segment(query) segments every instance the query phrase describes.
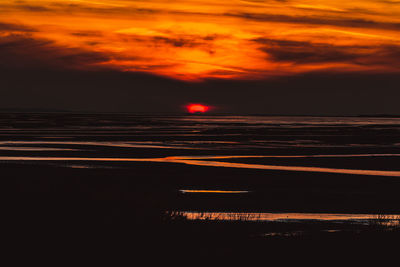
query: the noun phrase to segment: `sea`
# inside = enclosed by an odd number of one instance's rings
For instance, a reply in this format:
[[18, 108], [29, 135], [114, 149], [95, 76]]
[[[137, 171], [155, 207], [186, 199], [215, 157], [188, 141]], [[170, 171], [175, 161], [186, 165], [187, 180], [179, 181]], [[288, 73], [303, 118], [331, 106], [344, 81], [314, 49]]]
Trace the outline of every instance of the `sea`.
[[[84, 181], [86, 175], [92, 177], [97, 175], [114, 187], [113, 179], [129, 179], [133, 194], [142, 188], [150, 192], [154, 189], [158, 194], [164, 190], [173, 199], [171, 209], [178, 211], [189, 219], [242, 220], [348, 220], [365, 222], [382, 215], [394, 216], [400, 212], [395, 203], [400, 199], [397, 193], [400, 188], [400, 117], [323, 117], [301, 116], [236, 116], [227, 115], [213, 116], [191, 115], [84, 114], [66, 113], [1, 113], [0, 118], [0, 165], [4, 169], [3, 176], [13, 180], [13, 174], [29, 175], [20, 169], [39, 170], [54, 169], [61, 174], [70, 172]], [[57, 180], [57, 175], [51, 178]]]

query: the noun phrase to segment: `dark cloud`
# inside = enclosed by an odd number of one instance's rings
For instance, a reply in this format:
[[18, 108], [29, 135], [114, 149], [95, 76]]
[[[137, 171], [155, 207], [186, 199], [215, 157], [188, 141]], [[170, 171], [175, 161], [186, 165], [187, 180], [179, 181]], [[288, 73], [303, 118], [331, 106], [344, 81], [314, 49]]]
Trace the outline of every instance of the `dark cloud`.
[[201, 49], [205, 51], [210, 54], [215, 53], [214, 48], [213, 42], [217, 39], [226, 38], [226, 36], [216, 34], [203, 36], [194, 35], [176, 34], [165, 32], [172, 36], [147, 36], [131, 34], [118, 34], [119, 40], [128, 43], [142, 43], [150, 47], [154, 47], [155, 50], [158, 47], [168, 45], [177, 48], [192, 48]]
[[28, 34], [11, 34], [9, 35], [0, 37], [0, 66], [12, 68], [28, 68], [26, 67], [45, 68], [50, 67], [62, 69], [69, 68], [77, 68], [103, 62], [107, 61], [110, 59], [108, 55], [83, 50], [75, 48], [71, 48], [58, 46], [53, 42], [49, 40], [35, 38]]
[[160, 9], [144, 8], [125, 6], [116, 6], [112, 4], [108, 5], [105, 2], [104, 5], [98, 4], [90, 4], [90, 0], [88, 3], [82, 2], [81, 3], [68, 1], [62, 2], [59, 1], [47, 3], [42, 5], [39, 3], [32, 4], [33, 1], [15, 1], [14, 3], [10, 3], [0, 4], [0, 9], [3, 11], [19, 11], [21, 10], [31, 12], [48, 12], [55, 16], [57, 14], [70, 15], [82, 13], [91, 13], [99, 16], [104, 15], [118, 15], [122, 16], [143, 15], [149, 15], [157, 13], [165, 13], [165, 11]]
[[177, 38], [173, 38], [158, 36], [154, 36], [156, 37], [152, 37], [153, 42], [156, 43], [161, 43], [159, 42], [165, 43], [171, 45], [175, 47], [193, 47], [201, 45], [201, 44], [194, 39]]
[[263, 3], [276, 2], [280, 2], [285, 3], [289, 2], [289, 0], [241, 0], [241, 2], [259, 3]]
[[262, 45], [259, 49], [267, 54], [270, 60], [277, 61], [292, 62], [298, 64], [321, 63], [332, 63], [330, 62], [347, 63], [374, 66], [374, 65], [389, 66], [393, 68], [393, 69], [400, 68], [400, 46], [391, 45], [371, 46], [336, 46], [331, 44], [315, 43], [300, 41], [282, 40], [266, 38], [258, 38], [253, 40], [253, 41]]
[[269, 39], [267, 38], [258, 38], [253, 41], [264, 45], [260, 49], [265, 52], [275, 61], [286, 61], [303, 64], [310, 63], [315, 63], [353, 61], [361, 55], [351, 51], [351, 48], [347, 47], [338, 47], [326, 44], [314, 44], [307, 42]]
[[47, 7], [35, 5], [29, 5], [24, 4], [20, 5], [17, 5], [18, 9], [21, 9], [33, 12], [43, 12], [52, 11], [52, 9], [47, 8]]
[[76, 12], [93, 13], [98, 15], [107, 14], [122, 15], [153, 14], [157, 13], [164, 12], [163, 10], [148, 8], [138, 8], [132, 7], [126, 6], [128, 7], [122, 7], [104, 4], [104, 6], [98, 5], [94, 6], [92, 5], [88, 5], [84, 3], [67, 3], [55, 2], [50, 4], [47, 8], [52, 9], [53, 12], [62, 13], [78, 13]]
[[357, 60], [357, 63], [361, 65], [366, 65], [368, 66], [373, 65], [377, 65], [388, 66], [394, 70], [400, 70], [400, 46], [392, 45], [383, 45], [372, 48], [369, 53], [364, 56], [360, 56]]
[[175, 37], [170, 37], [158, 36], [150, 37], [152, 43], [156, 44], [161, 43], [167, 44], [171, 45], [175, 47], [198, 47], [203, 46], [209, 48], [213, 41], [220, 37], [216, 35], [209, 35], [204, 37], [200, 36], [189, 36], [187, 35], [183, 36], [179, 36], [179, 35]]
[[382, 1], [378, 1], [383, 3], [396, 5], [400, 4], [400, 1], [394, 1], [384, 0], [380, 0]]
[[78, 31], [70, 33], [71, 35], [81, 37], [101, 37], [104, 35], [99, 31]]
[[229, 16], [236, 17], [248, 20], [253, 20], [267, 22], [277, 22], [299, 24], [320, 25], [339, 26], [343, 27], [366, 28], [382, 29], [391, 30], [400, 30], [400, 23], [394, 22], [381, 22], [370, 20], [363, 19], [359, 18], [351, 19], [343, 17], [344, 18], [321, 16], [296, 16], [268, 14], [250, 13], [227, 13], [223, 15]]
[[7, 32], [15, 32], [13, 31], [22, 32], [35, 32], [36, 30], [30, 27], [24, 25], [8, 23], [0, 22], [0, 32], [4, 31]]

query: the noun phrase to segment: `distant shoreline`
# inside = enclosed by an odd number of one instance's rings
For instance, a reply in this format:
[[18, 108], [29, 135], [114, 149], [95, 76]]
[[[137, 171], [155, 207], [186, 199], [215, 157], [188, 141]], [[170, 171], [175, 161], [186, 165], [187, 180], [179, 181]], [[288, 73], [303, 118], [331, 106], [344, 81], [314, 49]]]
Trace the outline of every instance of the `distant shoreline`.
[[123, 115], [146, 116], [195, 116], [217, 117], [232, 116], [243, 116], [266, 117], [348, 117], [371, 118], [400, 118], [400, 114], [351, 114], [347, 115], [333, 114], [318, 114], [314, 115], [310, 114], [254, 114], [250, 113], [246, 114], [226, 113], [212, 113], [204, 114], [178, 113], [169, 112], [161, 113], [137, 112], [101, 112], [79, 111], [55, 110], [34, 110], [4, 109], [0, 109], [0, 114], [53, 114], [86, 115]]

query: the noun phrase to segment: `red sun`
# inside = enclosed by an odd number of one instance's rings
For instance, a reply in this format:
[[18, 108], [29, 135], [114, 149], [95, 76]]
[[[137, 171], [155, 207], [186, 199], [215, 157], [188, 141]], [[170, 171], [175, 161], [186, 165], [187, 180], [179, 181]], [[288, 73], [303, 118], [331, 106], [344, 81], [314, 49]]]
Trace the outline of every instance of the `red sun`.
[[190, 104], [186, 106], [187, 111], [190, 113], [204, 113], [208, 111], [209, 111], [210, 107], [206, 105], [200, 104]]

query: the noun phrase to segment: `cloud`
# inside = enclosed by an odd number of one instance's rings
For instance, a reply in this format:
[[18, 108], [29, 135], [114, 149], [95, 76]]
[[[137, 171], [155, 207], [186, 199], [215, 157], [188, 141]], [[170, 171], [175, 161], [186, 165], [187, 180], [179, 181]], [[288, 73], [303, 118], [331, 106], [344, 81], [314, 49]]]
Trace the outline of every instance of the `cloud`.
[[371, 49], [371, 53], [366, 54], [365, 56], [358, 59], [358, 64], [363, 65], [378, 65], [387, 66], [393, 70], [391, 71], [400, 70], [400, 45], [381, 45]]
[[252, 20], [266, 22], [277, 22], [298, 24], [319, 25], [324, 25], [345, 27], [362, 28], [378, 29], [395, 30], [400, 30], [400, 23], [396, 22], [381, 22], [365, 19], [360, 18], [356, 18], [352, 19], [343, 17], [344, 18], [331, 17], [323, 16], [325, 17], [317, 16], [296, 16], [276, 14], [245, 13], [226, 13], [223, 15], [241, 18], [247, 20]]
[[328, 63], [334, 62], [341, 63], [347, 63], [360, 65], [377, 66], [388, 66], [394, 69], [400, 69], [400, 46], [392, 45], [380, 45], [376, 46], [360, 45], [344, 46], [321, 43], [315, 43], [304, 41], [283, 40], [266, 38], [258, 38], [253, 40], [255, 42], [262, 45], [259, 49], [266, 53], [271, 60], [279, 62], [291, 62], [297, 64]]
[[151, 38], [152, 39], [154, 43], [158, 43], [163, 42], [163, 43], [171, 45], [175, 47], [191, 47], [200, 46], [201, 44], [196, 39], [180, 38], [172, 38], [160, 36], [156, 36]]
[[20, 9], [32, 12], [44, 12], [51, 11], [53, 10], [49, 8], [44, 6], [34, 5], [28, 5], [24, 4], [22, 5], [18, 5], [18, 9]]
[[109, 3], [104, 3], [93, 1], [43, 1], [40, 3], [31, 4], [32, 1], [29, 2], [25, 1], [11, 1], [8, 3], [0, 4], [0, 9], [3, 11], [14, 12], [12, 11], [35, 13], [45, 12], [54, 15], [90, 14], [101, 15], [122, 15], [126, 16], [139, 15], [148, 15], [165, 12], [164, 10], [160, 9], [146, 8], [136, 7], [129, 3], [126, 5], [121, 5]]
[[[226, 2], [222, 0], [210, 1], [185, 1], [177, 3], [168, 3], [164, 1], [97, 1], [93, 0], [59, 1], [42, 0], [36, 3], [29, 1], [11, 1], [5, 4], [7, 8], [0, 24], [0, 46], [3, 66], [19, 67], [28, 66], [83, 69], [110, 68], [123, 72], [128, 71], [150, 72], [184, 80], [200, 81], [208, 78], [247, 79], [269, 79], [274, 76], [291, 75], [317, 70], [344, 71], [343, 67], [350, 72], [363, 70], [374, 71], [399, 71], [398, 40], [397, 32], [387, 30], [400, 30], [400, 25], [395, 15], [384, 9], [389, 6], [376, 1], [376, 9], [362, 2], [348, 3], [332, 3], [326, 6], [314, 1], [302, 5], [297, 1], [254, 0]], [[18, 24], [17, 17], [30, 27]], [[373, 16], [360, 13], [375, 12]], [[350, 27], [361, 28], [356, 30]]]
[[221, 36], [215, 35], [199, 36], [193, 35], [187, 35], [175, 34], [177, 35], [173, 35], [170, 37], [160, 36], [156, 36], [148, 38], [148, 42], [149, 41], [155, 44], [163, 43], [174, 47], [181, 48], [185, 48], [183, 47], [190, 48], [196, 47], [200, 48], [202, 47], [208, 50], [211, 50], [212, 45], [215, 40], [219, 38], [221, 38]]
[[[94, 4], [89, 1], [81, 1], [79, 2], [70, 2], [66, 3], [62, 2], [57, 2], [51, 3], [46, 7], [54, 13], [64, 14], [79, 13], [92, 13], [98, 15], [127, 15], [129, 16], [137, 14], [149, 15], [157, 13], [164, 12], [164, 11], [159, 9], [153, 8], [147, 8], [133, 7], [129, 5], [126, 6], [122, 5], [115, 5], [111, 4], [99, 5]], [[18, 8], [18, 6], [15, 7]]]
[[73, 35], [71, 36], [86, 37], [102, 37], [103, 35], [101, 31], [76, 31], [69, 34]]
[[259, 38], [254, 40], [254, 41], [263, 45], [260, 50], [264, 52], [274, 61], [286, 61], [293, 62], [297, 64], [316, 63], [334, 62], [353, 61], [362, 55], [362, 53], [353, 51], [355, 47], [339, 47], [327, 44], [315, 44], [308, 42], [302, 41], [279, 40], [264, 38]]
[[0, 22], [0, 32], [15, 32], [13, 31], [22, 32], [35, 32], [36, 30], [30, 27], [23, 25], [10, 23]]
[[11, 68], [25, 68], [34, 67], [39, 69], [44, 68], [53, 67], [61, 69], [76, 68], [87, 66], [92, 66], [110, 60], [110, 57], [104, 54], [91, 51], [86, 51], [82, 49], [59, 46], [52, 41], [44, 39], [35, 38], [28, 34], [12, 34], [0, 37], [0, 58], [2, 59], [0, 62], [0, 66]]

